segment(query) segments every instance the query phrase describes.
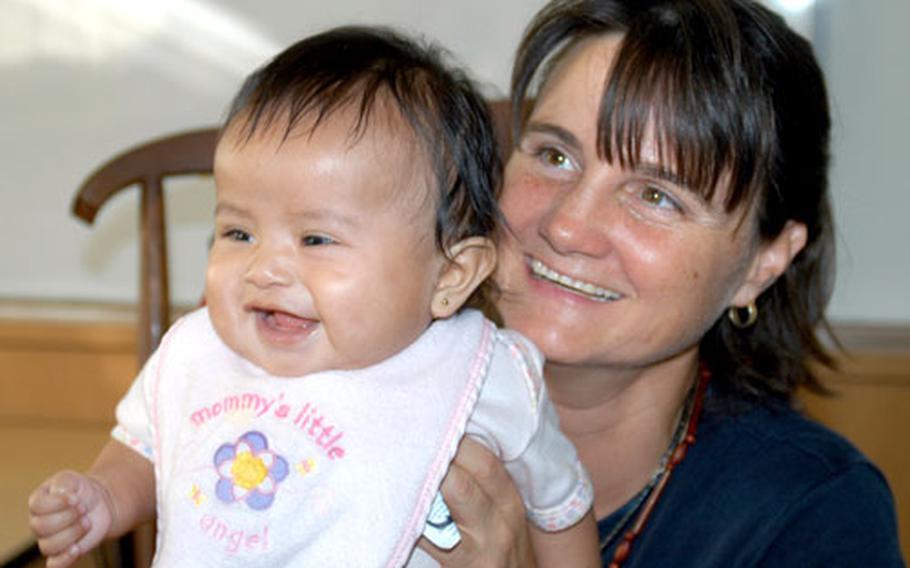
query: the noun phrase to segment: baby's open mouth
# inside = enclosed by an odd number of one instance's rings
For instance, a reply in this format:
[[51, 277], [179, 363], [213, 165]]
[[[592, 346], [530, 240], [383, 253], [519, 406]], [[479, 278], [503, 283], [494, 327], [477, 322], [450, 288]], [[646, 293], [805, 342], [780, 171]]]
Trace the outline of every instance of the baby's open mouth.
[[316, 320], [300, 317], [290, 313], [276, 310], [255, 309], [255, 312], [260, 321], [269, 328], [277, 331], [288, 332], [292, 332], [304, 330], [314, 325]]

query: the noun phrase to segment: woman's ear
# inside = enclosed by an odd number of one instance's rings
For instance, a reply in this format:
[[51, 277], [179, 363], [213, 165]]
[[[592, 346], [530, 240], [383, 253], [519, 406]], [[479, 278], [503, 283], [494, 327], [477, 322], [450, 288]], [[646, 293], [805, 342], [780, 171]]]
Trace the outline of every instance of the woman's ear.
[[755, 301], [761, 293], [775, 282], [787, 269], [796, 255], [804, 248], [807, 240], [807, 230], [805, 224], [790, 219], [786, 224], [779, 235], [769, 242], [760, 244], [745, 281], [743, 282], [731, 301], [731, 306], [738, 307], [745, 307]]
[[492, 240], [480, 236], [463, 239], [447, 249], [449, 258], [442, 267], [431, 302], [432, 318], [444, 318], [452, 315], [465, 303], [474, 291], [493, 271], [496, 261], [496, 249]]

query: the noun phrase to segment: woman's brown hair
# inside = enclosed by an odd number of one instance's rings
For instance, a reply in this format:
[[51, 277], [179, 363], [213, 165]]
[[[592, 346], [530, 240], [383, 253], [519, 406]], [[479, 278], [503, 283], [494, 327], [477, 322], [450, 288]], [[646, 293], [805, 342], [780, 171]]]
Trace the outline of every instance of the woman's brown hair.
[[723, 182], [726, 211], [756, 209], [759, 238], [766, 241], [778, 236], [789, 219], [806, 225], [808, 242], [784, 274], [757, 299], [758, 321], [746, 330], [735, 327], [726, 317], [720, 317], [701, 340], [700, 356], [713, 372], [712, 389], [746, 400], [787, 402], [797, 386], [824, 391], [812, 367], [813, 361], [832, 367], [834, 361], [819, 338], [819, 330], [830, 332], [824, 314], [831, 292], [834, 273], [834, 238], [828, 192], [829, 137], [830, 123], [825, 82], [809, 43], [789, 28], [777, 14], [749, 0], [554, 0], [542, 9], [527, 28], [517, 53], [512, 80], [513, 128], [517, 140], [536, 92], [567, 51], [586, 39], [611, 34], [622, 35], [621, 46], [604, 86], [598, 119], [598, 150], [604, 161], [635, 169], [646, 128], [656, 126], [660, 159], [690, 188], [709, 199]]

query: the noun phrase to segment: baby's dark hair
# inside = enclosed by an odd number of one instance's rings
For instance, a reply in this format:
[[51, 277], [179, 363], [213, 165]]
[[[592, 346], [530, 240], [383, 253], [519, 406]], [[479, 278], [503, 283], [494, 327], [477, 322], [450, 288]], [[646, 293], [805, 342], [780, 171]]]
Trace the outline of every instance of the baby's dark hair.
[[382, 27], [350, 26], [331, 29], [295, 43], [248, 77], [233, 101], [225, 125], [241, 120], [243, 139], [248, 140], [256, 133], [277, 125], [283, 126], [285, 139], [304, 125], [311, 132], [340, 108], [355, 108], [357, 113], [351, 135], [355, 141], [368, 127], [377, 105], [390, 104], [397, 109], [416, 135], [417, 142], [430, 165], [438, 193], [435, 236], [437, 245], [445, 254], [456, 241], [473, 236], [493, 237], [499, 218], [497, 201], [502, 169], [489, 109], [464, 71], [448, 62], [449, 54], [439, 47]]

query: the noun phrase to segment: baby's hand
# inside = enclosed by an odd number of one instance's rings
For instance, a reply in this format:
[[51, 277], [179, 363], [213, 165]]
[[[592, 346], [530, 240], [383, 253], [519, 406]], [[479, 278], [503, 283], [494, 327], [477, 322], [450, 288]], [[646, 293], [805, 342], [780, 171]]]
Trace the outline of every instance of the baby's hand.
[[37, 538], [40, 550], [47, 558], [47, 567], [52, 568], [63, 568], [72, 564], [81, 555], [95, 547], [105, 538], [112, 523], [112, 511], [107, 489], [96, 479], [71, 471], [62, 471], [49, 478], [30, 495], [28, 503], [31, 529]]

